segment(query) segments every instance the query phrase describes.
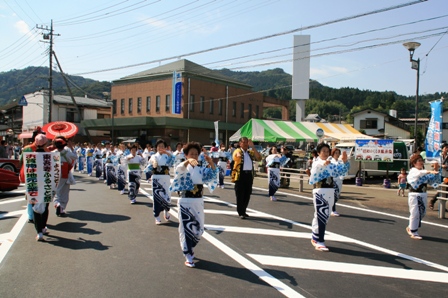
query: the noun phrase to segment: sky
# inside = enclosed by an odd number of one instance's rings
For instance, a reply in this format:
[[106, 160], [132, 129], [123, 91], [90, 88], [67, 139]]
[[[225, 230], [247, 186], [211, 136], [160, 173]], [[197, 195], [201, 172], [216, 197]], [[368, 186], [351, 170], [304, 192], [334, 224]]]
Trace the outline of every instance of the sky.
[[420, 59], [420, 94], [429, 94], [448, 91], [447, 69], [448, 37], [448, 0], [442, 0], [337, 0], [147, 0], [78, 0], [74, 1], [38, 0], [0, 0], [0, 25], [2, 36], [0, 47], [0, 72], [32, 66], [49, 66], [48, 55], [49, 44], [44, 42], [43, 34], [50, 32], [41, 28], [49, 28], [52, 19], [54, 32], [54, 51], [65, 73], [103, 81], [111, 81], [181, 59], [186, 59], [212, 69], [228, 68], [234, 71], [261, 71], [280, 67], [286, 72], [292, 74], [293, 35], [311, 35], [310, 78], [326, 86], [337, 88], [347, 87], [378, 91], [394, 91], [400, 95], [415, 96], [417, 71], [411, 68], [409, 51], [401, 44], [408, 41], [415, 41], [422, 44], [415, 51], [413, 58]]

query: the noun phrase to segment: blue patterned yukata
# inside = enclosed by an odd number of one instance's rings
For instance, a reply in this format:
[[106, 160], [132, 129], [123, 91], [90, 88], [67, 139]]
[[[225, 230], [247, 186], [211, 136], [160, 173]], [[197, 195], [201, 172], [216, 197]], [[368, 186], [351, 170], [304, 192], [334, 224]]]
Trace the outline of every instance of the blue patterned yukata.
[[318, 156], [314, 162], [313, 161], [309, 182], [309, 184], [314, 185], [313, 194], [313, 202], [315, 211], [312, 223], [312, 239], [323, 244], [326, 227], [330, 214], [329, 208], [333, 207], [335, 194], [333, 177], [345, 176], [348, 170], [348, 163], [330, 163], [329, 165], [325, 165], [326, 160], [322, 160]]
[[145, 170], [144, 171], [153, 173], [152, 178], [153, 204], [153, 214], [155, 218], [159, 217], [160, 213], [164, 211], [168, 212], [170, 209], [171, 199], [171, 195], [169, 190], [170, 182], [170, 168], [174, 162], [174, 158], [172, 154], [161, 154], [157, 152], [153, 155], [151, 157]]
[[412, 168], [407, 176], [407, 181], [411, 187], [408, 194], [408, 202], [410, 214], [409, 221], [409, 228], [411, 233], [417, 234], [418, 228], [421, 227], [421, 222], [426, 213], [427, 203], [427, 184], [429, 184], [435, 188], [439, 185], [441, 181], [441, 174], [432, 174], [425, 170], [420, 170], [414, 167]]
[[193, 249], [199, 241], [204, 231], [204, 213], [203, 190], [203, 185], [206, 184], [212, 194], [218, 183], [218, 166], [214, 170], [210, 168], [201, 166], [192, 167], [190, 164], [186, 168], [183, 162], [176, 167], [175, 177], [170, 187], [170, 192], [180, 192], [181, 194], [178, 204], [179, 210], [179, 233], [180, 245], [183, 253], [187, 258], [193, 256]]

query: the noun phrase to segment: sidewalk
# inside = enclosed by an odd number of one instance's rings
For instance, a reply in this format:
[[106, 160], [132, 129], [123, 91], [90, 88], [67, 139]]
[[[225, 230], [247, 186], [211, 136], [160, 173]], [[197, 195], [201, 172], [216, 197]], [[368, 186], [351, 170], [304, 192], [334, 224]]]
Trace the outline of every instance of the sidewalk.
[[[404, 197], [397, 195], [397, 188], [392, 188], [388, 189], [376, 184], [365, 184], [362, 186], [357, 186], [351, 182], [343, 184], [341, 198], [338, 203], [385, 212], [392, 212], [407, 217], [409, 214], [407, 190]], [[312, 186], [304, 181], [303, 186], [303, 192], [299, 192], [299, 182], [295, 180], [296, 181], [291, 181], [290, 188], [279, 188], [278, 192], [292, 193], [312, 197]], [[443, 221], [448, 219], [438, 219], [438, 203], [436, 203], [433, 210], [428, 209], [425, 219], [434, 219]], [[255, 177], [254, 182], [254, 186], [267, 189], [268, 185], [267, 178], [259, 177]], [[428, 192], [428, 200], [436, 194], [436, 190], [431, 188]], [[230, 177], [226, 177], [226, 181], [230, 182]]]

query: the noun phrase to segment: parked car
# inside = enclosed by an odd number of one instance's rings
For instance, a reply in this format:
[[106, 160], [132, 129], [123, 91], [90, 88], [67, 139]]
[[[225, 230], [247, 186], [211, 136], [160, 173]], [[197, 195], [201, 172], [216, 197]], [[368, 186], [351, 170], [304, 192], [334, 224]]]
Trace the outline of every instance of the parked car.
[[20, 184], [19, 178], [18, 174], [9, 170], [4, 169], [0, 168], [0, 178], [1, 176], [0, 183], [0, 191], [10, 191], [18, 188]]
[[2, 169], [10, 171], [16, 173], [20, 172], [19, 161], [20, 160], [16, 159], [0, 158], [0, 169]]

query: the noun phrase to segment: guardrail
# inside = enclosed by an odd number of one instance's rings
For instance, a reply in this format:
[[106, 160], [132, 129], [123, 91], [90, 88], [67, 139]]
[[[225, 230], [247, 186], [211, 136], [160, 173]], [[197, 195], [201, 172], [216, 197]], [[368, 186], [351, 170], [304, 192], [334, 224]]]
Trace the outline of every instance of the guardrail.
[[[309, 178], [304, 169], [284, 168], [280, 168], [280, 188], [284, 187], [288, 187], [290, 185], [291, 181], [298, 181], [299, 183], [299, 191], [303, 193], [304, 185], [304, 180], [307, 184], [308, 182], [308, 178]], [[256, 175], [259, 176], [263, 177], [267, 177], [267, 173], [256, 172]], [[287, 182], [289, 178], [289, 183], [287, 183]]]
[[446, 203], [448, 199], [448, 184], [443, 183], [439, 185], [438, 189], [437, 198], [439, 203], [438, 216], [440, 218], [445, 218], [446, 208]]

